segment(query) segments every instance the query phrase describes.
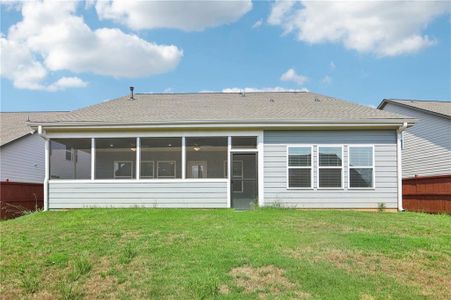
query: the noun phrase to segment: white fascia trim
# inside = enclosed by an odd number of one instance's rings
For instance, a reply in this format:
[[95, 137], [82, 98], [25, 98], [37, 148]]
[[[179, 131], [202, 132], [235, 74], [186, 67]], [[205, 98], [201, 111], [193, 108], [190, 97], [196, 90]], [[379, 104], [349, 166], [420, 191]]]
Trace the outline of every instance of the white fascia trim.
[[118, 132], [59, 132], [47, 133], [47, 138], [128, 138], [134, 138], [138, 137], [142, 138], [149, 137], [202, 137], [235, 136], [258, 136], [262, 131], [227, 130], [223, 130], [195, 131], [188, 131], [184, 130], [182, 131], [140, 131]]
[[328, 123], [322, 122], [324, 123], [247, 123], [222, 123], [214, 124], [216, 123], [200, 124], [157, 124], [135, 125], [129, 125], [125, 124], [121, 125], [67, 125], [65, 126], [48, 124], [38, 125], [48, 129], [67, 130], [72, 130], [76, 129], [83, 130], [94, 130], [117, 129], [175, 129], [185, 129], [189, 128], [198, 129], [216, 129], [220, 128], [231, 129], [256, 128], [260, 129], [283, 128], [325, 128], [348, 127], [358, 127], [356, 128], [364, 127], [393, 128], [398, 128], [401, 124], [400, 122], [374, 123], [369, 122], [367, 123], [340, 123], [332, 122]]

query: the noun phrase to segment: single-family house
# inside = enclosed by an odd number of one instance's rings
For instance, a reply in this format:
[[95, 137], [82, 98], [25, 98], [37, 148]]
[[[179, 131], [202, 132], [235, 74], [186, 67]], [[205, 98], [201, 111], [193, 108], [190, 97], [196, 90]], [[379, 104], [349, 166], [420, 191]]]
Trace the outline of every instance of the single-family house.
[[413, 118], [418, 120], [414, 126], [405, 131], [403, 135], [403, 177], [406, 178], [418, 176], [424, 177], [428, 176], [447, 175], [451, 175], [451, 101], [436, 101], [414, 100], [388, 99], [384, 99], [377, 108], [386, 111], [399, 114]]
[[39, 202], [42, 206], [43, 185], [45, 174], [45, 141], [37, 132], [27, 125], [27, 121], [34, 119], [42, 119], [51, 120], [64, 112], [0, 112], [0, 119], [0, 217], [6, 217], [19, 213], [21, 209], [33, 209], [36, 202]]
[[383, 99], [378, 108], [388, 112], [397, 113], [417, 120], [414, 126], [403, 133], [402, 144], [402, 159], [405, 205], [409, 210], [435, 212], [446, 212], [451, 213], [451, 101], [437, 101], [390, 99]]
[[414, 119], [326, 96], [308, 92], [210, 93], [132, 94], [61, 115], [57, 120], [33, 119], [28, 123], [46, 139], [45, 209], [95, 207], [161, 207], [184, 208], [229, 208], [246, 209], [253, 205], [266, 206], [276, 205], [301, 208], [377, 209], [380, 204], [390, 209], [402, 209], [401, 194], [401, 132], [414, 123]]

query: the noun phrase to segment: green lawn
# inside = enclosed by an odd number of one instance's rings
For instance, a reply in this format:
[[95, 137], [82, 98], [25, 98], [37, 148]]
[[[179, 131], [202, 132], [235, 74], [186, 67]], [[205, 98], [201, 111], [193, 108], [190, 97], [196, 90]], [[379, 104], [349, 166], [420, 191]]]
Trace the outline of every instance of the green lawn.
[[0, 293], [4, 299], [21, 298], [166, 298], [179, 299], [206, 298], [235, 299], [239, 298], [298, 299], [404, 299], [429, 298], [446, 299], [451, 293], [451, 216], [408, 213], [376, 213], [345, 211], [304, 211], [284, 209], [259, 209], [252, 211], [212, 210], [110, 209], [85, 209], [59, 212], [41, 212], [0, 223], [1, 234]]

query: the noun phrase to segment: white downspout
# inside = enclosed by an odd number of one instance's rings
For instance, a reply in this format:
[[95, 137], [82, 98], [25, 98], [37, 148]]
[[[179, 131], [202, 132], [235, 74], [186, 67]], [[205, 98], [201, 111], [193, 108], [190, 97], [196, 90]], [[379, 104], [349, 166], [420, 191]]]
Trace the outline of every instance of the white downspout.
[[404, 122], [403, 125], [398, 128], [397, 133], [397, 185], [398, 189], [397, 193], [398, 203], [398, 211], [404, 211], [402, 204], [403, 197], [402, 196], [402, 146], [401, 148], [402, 140], [402, 135], [403, 131], [407, 128], [407, 122]]

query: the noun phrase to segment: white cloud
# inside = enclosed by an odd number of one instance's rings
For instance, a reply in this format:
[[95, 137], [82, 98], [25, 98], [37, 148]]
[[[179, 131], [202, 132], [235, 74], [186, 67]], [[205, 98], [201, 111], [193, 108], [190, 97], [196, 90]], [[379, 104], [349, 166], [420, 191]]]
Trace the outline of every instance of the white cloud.
[[310, 91], [306, 88], [298, 89], [290, 89], [277, 86], [276, 87], [256, 88], [251, 87], [239, 88], [225, 88], [221, 91], [226, 93], [230, 93], [249, 92], [306, 92]]
[[295, 73], [297, 72], [292, 68], [291, 68], [281, 75], [280, 80], [285, 81], [291, 81], [296, 83], [300, 85], [304, 84], [308, 79], [309, 78], [303, 75]]
[[394, 56], [407, 53], [414, 53], [435, 43], [434, 39], [422, 33], [428, 23], [438, 16], [451, 10], [447, 1], [355, 1], [348, 2], [320, 1], [310, 1], [294, 2], [278, 1], [273, 5], [271, 13], [268, 19], [268, 23], [283, 27], [284, 34], [295, 33], [300, 41], [314, 44], [327, 42], [343, 44], [346, 48], [355, 50], [364, 53], [371, 53], [381, 56]]
[[258, 20], [253, 24], [252, 29], [255, 29], [261, 27], [263, 25], [263, 21], [264, 20], [260, 19]]
[[78, 73], [87, 72], [103, 75], [119, 77], [132, 77], [147, 76], [166, 72], [176, 67], [182, 56], [182, 51], [174, 46], [158, 45], [142, 39], [135, 35], [126, 34], [117, 28], [101, 28], [93, 30], [84, 22], [83, 18], [75, 15], [77, 2], [43, 1], [45, 2], [26, 2], [22, 4], [22, 20], [9, 28], [8, 36], [1, 36], [1, 75], [13, 81], [15, 87], [25, 89], [54, 91], [72, 87], [82, 87], [87, 85], [80, 78], [78, 82], [74, 77], [61, 78], [52, 84], [44, 84], [50, 71], [69, 71]]
[[110, 1], [97, 1], [95, 6], [99, 18], [111, 20], [124, 24], [133, 29], [172, 28], [187, 31], [200, 31], [209, 27], [213, 27], [234, 22], [251, 10], [252, 6], [251, 0], [239, 1], [141, 1], [114, 0]]
[[47, 87], [48, 91], [54, 91], [63, 90], [67, 88], [76, 88], [85, 87], [89, 84], [77, 77], [63, 77]]

